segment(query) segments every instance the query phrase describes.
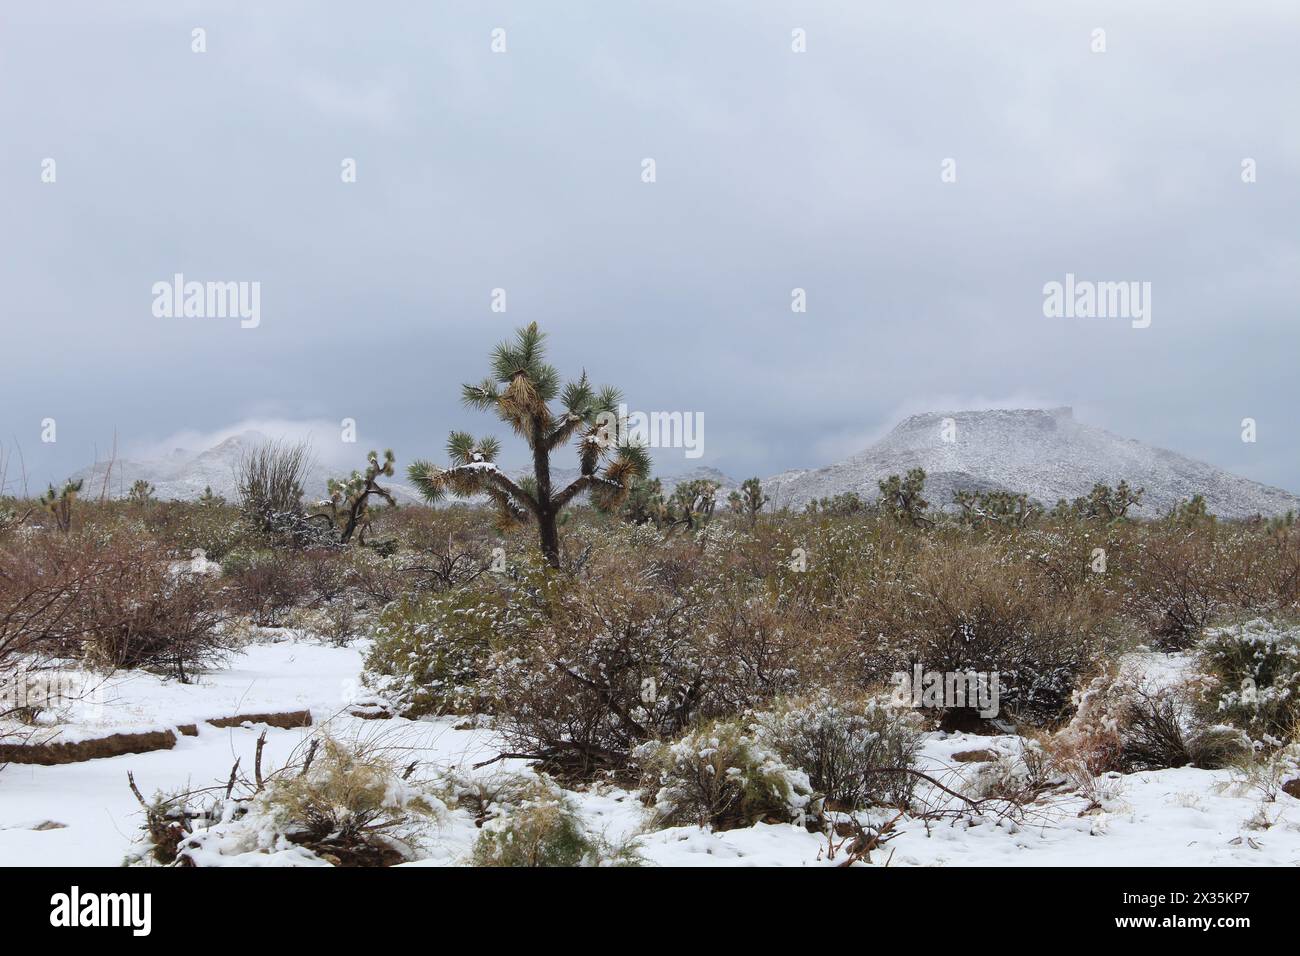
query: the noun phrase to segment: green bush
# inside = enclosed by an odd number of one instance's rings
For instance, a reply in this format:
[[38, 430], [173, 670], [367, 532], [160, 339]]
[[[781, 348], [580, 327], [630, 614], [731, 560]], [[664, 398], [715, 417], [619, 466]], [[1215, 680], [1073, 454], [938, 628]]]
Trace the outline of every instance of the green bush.
[[363, 675], [365, 684], [408, 717], [464, 711], [479, 699], [478, 684], [488, 657], [494, 632], [503, 623], [505, 602], [490, 592], [462, 591], [440, 595], [404, 599], [387, 607], [379, 616]]
[[540, 779], [520, 795], [518, 804], [484, 822], [473, 852], [472, 861], [475, 866], [508, 867], [568, 867], [597, 864], [600, 860], [599, 844], [586, 834], [574, 805], [556, 786]]
[[635, 753], [644, 771], [643, 798], [652, 808], [652, 825], [657, 828], [688, 825], [708, 826], [718, 831], [751, 826], [759, 821], [805, 823], [813, 793], [807, 775], [786, 765], [775, 752], [763, 743], [756, 727], [735, 720], [712, 722], [674, 742], [644, 744]]
[[757, 716], [763, 738], [784, 763], [805, 772], [814, 791], [846, 810], [871, 805], [908, 806], [914, 786], [914, 775], [902, 771], [913, 767], [920, 747], [922, 718], [910, 709], [892, 706], [883, 698], [856, 696], [841, 697], [824, 691], [807, 697], [778, 701], [770, 711]]
[[1257, 745], [1274, 747], [1289, 739], [1300, 722], [1300, 623], [1257, 618], [1241, 624], [1210, 629], [1198, 649], [1198, 660], [1209, 681], [1202, 695], [1201, 703], [1206, 718], [1228, 722], [1246, 732]]

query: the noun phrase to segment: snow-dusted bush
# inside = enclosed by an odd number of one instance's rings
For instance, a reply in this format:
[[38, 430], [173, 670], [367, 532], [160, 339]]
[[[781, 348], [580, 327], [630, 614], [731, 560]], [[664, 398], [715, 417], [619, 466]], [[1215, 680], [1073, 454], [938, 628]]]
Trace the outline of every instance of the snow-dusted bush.
[[248, 615], [256, 625], [266, 627], [282, 626], [294, 608], [305, 601], [307, 590], [302, 564], [296, 554], [264, 548], [260, 549], [238, 548], [227, 555], [222, 564], [223, 578], [228, 604], [235, 613]]
[[1293, 734], [1300, 723], [1300, 623], [1288, 620], [1257, 618], [1240, 624], [1210, 629], [1198, 648], [1198, 664], [1209, 678], [1201, 699], [1205, 717], [1228, 722], [1246, 732], [1257, 745], [1271, 748], [1279, 745]]
[[921, 741], [922, 720], [913, 710], [891, 706], [885, 697], [840, 696], [824, 691], [804, 697], [778, 701], [771, 709], [756, 716], [762, 739], [787, 765], [805, 771], [815, 792], [842, 808], [854, 809], [871, 804], [907, 807], [914, 787], [914, 775], [903, 772], [914, 765]]
[[303, 760], [290, 763], [253, 784], [232, 774], [231, 782], [240, 784], [237, 794], [223, 788], [158, 796], [146, 809], [146, 841], [132, 859], [178, 866], [198, 866], [251, 863], [246, 854], [272, 855], [287, 863], [313, 863], [340, 866], [385, 866], [416, 858], [447, 810], [430, 785], [408, 779], [410, 773], [380, 747], [326, 737]]
[[[487, 785], [493, 790], [486, 818], [482, 818], [480, 834], [474, 846], [470, 862], [476, 866], [503, 867], [560, 867], [614, 865], [635, 865], [639, 860], [633, 847], [614, 849], [586, 831], [578, 811], [570, 797], [547, 777], [519, 778]], [[474, 803], [482, 794], [471, 787], [460, 799]]]
[[675, 741], [650, 743], [638, 748], [636, 756], [643, 769], [643, 798], [652, 810], [651, 825], [660, 828], [683, 825], [708, 826], [718, 831], [753, 825], [759, 821], [804, 823], [812, 811], [813, 791], [806, 772], [789, 767], [763, 740], [760, 728], [738, 720], [711, 722]]
[[407, 717], [462, 711], [479, 698], [478, 683], [484, 672], [494, 634], [510, 627], [510, 609], [500, 597], [488, 592], [465, 590], [434, 596], [408, 598], [388, 606], [379, 616], [363, 677], [365, 684]]
[[0, 666], [10, 653], [78, 658], [100, 669], [159, 667], [185, 680], [191, 669], [219, 660], [226, 644], [218, 628], [221, 619], [206, 579], [175, 566], [164, 548], [135, 529], [125, 528], [114, 532], [83, 531], [56, 538], [46, 535], [0, 554]]
[[1191, 528], [1177, 524], [1145, 526], [1131, 534], [1125, 548], [1127, 560], [1122, 561], [1129, 609], [1139, 615], [1164, 648], [1187, 648], [1203, 628], [1228, 613], [1261, 613], [1294, 600], [1294, 581], [1289, 589], [1276, 573], [1281, 550], [1269, 546], [1257, 532], [1210, 523]]
[[1193, 689], [1185, 682], [1163, 683], [1145, 673], [1139, 661], [1129, 660], [1112, 667], [1090, 681], [1078, 696], [1078, 709], [1069, 723], [1056, 736], [1053, 746], [1058, 758], [1094, 775], [1109, 771], [1129, 772], [1187, 766], [1206, 768], [1221, 767], [1248, 752], [1250, 746], [1238, 730], [1206, 720], [1195, 710]]
[[[998, 674], [1001, 715], [1032, 723], [1049, 723], [1067, 710], [1079, 676], [1093, 667], [1108, 638], [1107, 623], [1093, 595], [1085, 588], [1065, 588], [1034, 559], [1009, 551], [1003, 543], [976, 540], [926, 542], [910, 560], [910, 567], [899, 567], [864, 599], [863, 638], [878, 681], [896, 672], [910, 673], [917, 663], [930, 672]], [[945, 726], [955, 728], [985, 724], [970, 705], [949, 708], [941, 714]]]
[[800, 687], [799, 669], [810, 642], [807, 635], [754, 588], [730, 581], [676, 580], [677, 563], [665, 569], [661, 580], [623, 555], [595, 564], [585, 579], [571, 579], [552, 587], [543, 600], [545, 611], [535, 627], [498, 642], [488, 682], [499, 729], [512, 751], [540, 757], [555, 771], [584, 776], [600, 771], [625, 769], [632, 749], [644, 741], [676, 737], [696, 721], [733, 715]]

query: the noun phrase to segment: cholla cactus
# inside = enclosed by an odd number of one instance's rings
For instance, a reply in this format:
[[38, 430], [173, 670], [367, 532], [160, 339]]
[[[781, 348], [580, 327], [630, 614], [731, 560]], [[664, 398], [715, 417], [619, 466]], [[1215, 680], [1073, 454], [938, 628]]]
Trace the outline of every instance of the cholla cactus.
[[47, 493], [40, 498], [40, 504], [52, 514], [60, 531], [66, 533], [70, 530], [72, 505], [83, 486], [83, 479], [66, 481], [61, 490], [57, 492], [52, 484], [49, 485]]
[[[650, 462], [643, 447], [611, 441], [610, 426], [623, 430], [617, 416], [622, 394], [614, 387], [593, 388], [585, 375], [561, 388], [558, 370], [544, 361], [544, 335], [535, 323], [517, 331], [515, 340], [500, 343], [492, 353], [492, 374], [478, 385], [463, 385], [463, 402], [473, 408], [493, 412], [528, 443], [534, 473], [529, 481], [516, 482], [494, 463], [501, 446], [497, 438], [475, 438], [467, 432], [452, 432], [446, 445], [451, 465], [442, 469], [427, 461], [415, 461], [408, 469], [409, 479], [431, 503], [449, 493], [462, 498], [485, 495], [497, 506], [499, 524], [507, 526], [532, 520], [537, 522], [541, 552], [551, 567], [559, 567], [558, 515], [578, 494], [589, 493], [595, 506], [611, 511], [623, 503], [633, 480], [647, 474]], [[572, 440], [576, 445], [581, 475], [558, 492], [552, 488], [550, 453]], [[553, 411], [549, 403], [558, 398], [561, 408]]]
[[362, 529], [361, 539], [364, 544], [364, 530], [369, 524], [370, 511], [368, 502], [371, 495], [377, 495], [392, 505], [396, 503], [391, 493], [376, 482], [379, 476], [393, 476], [395, 463], [394, 454], [390, 449], [385, 451], [382, 465], [376, 450], [369, 453], [365, 473], [354, 471], [347, 479], [331, 479], [327, 486], [330, 497], [329, 502], [333, 519], [339, 531], [340, 542], [344, 544], [349, 542], [358, 529]]

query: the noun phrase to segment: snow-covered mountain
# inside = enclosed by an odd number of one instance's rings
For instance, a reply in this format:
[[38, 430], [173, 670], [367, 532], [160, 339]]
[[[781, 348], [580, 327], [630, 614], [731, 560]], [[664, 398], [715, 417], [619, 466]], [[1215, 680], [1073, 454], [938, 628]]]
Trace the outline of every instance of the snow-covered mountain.
[[[232, 502], [238, 499], [236, 474], [239, 461], [246, 452], [274, 439], [253, 429], [230, 437], [212, 447], [197, 453], [186, 449], [176, 449], [163, 458], [146, 460], [119, 459], [112, 463], [100, 462], [71, 476], [85, 479], [83, 495], [98, 496], [108, 472], [108, 497], [124, 497], [137, 479], [144, 479], [154, 486], [156, 497], [161, 500], [193, 500], [199, 498], [206, 488]], [[313, 463], [304, 482], [305, 498], [310, 501], [323, 499], [327, 494], [327, 482], [332, 477], [341, 477], [362, 466], [367, 448], [358, 451], [356, 463], [348, 467], [329, 467], [318, 460]], [[386, 483], [400, 500], [416, 500], [416, 495], [399, 483]]]
[[777, 505], [801, 509], [808, 501], [852, 491], [869, 500], [878, 497], [878, 480], [920, 466], [927, 472], [926, 497], [933, 507], [949, 506], [955, 489], [982, 491], [1001, 489], [1022, 492], [1050, 507], [1060, 499], [1085, 495], [1097, 481], [1115, 485], [1122, 479], [1145, 490], [1138, 514], [1147, 518], [1164, 514], [1177, 502], [1203, 493], [1212, 512], [1223, 517], [1247, 517], [1255, 514], [1272, 515], [1300, 509], [1300, 498], [1289, 492], [1232, 475], [1211, 465], [1119, 436], [1076, 420], [1070, 407], [1047, 409], [959, 411], [919, 414], [902, 421], [889, 435], [857, 455], [822, 469], [788, 471], [764, 481], [764, 488]]
[[[764, 489], [775, 505], [800, 510], [808, 501], [851, 491], [870, 501], [878, 496], [878, 480], [919, 466], [927, 471], [926, 497], [934, 508], [950, 506], [954, 490], [1007, 490], [1027, 493], [1050, 508], [1057, 500], [1086, 494], [1097, 481], [1115, 485], [1122, 479], [1146, 490], [1137, 514], [1147, 517], [1163, 515], [1177, 502], [1203, 493], [1212, 512], [1226, 518], [1300, 511], [1300, 496], [1229, 474], [1213, 466], [1078, 422], [1069, 408], [1040, 409], [939, 412], [910, 416], [879, 442], [855, 456], [821, 469], [788, 471], [764, 480]], [[123, 497], [137, 478], [151, 482], [159, 499], [196, 500], [206, 487], [233, 502], [237, 497], [235, 473], [242, 453], [271, 439], [258, 431], [246, 431], [199, 453], [178, 449], [158, 460], [119, 459], [112, 467], [107, 490], [111, 497]], [[658, 475], [667, 495], [682, 481], [701, 478], [719, 482], [722, 498], [739, 483], [716, 468], [701, 466], [678, 475]], [[361, 451], [356, 464], [348, 467], [314, 465], [305, 484], [308, 499], [324, 498], [327, 479], [361, 466]], [[104, 482], [105, 462], [73, 475], [85, 479], [86, 496], [97, 496]], [[397, 477], [385, 483], [401, 502], [421, 500], [402, 480], [404, 464], [400, 463]], [[558, 467], [553, 470], [553, 483], [561, 488], [579, 475], [576, 469]]]
[[[236, 474], [239, 461], [246, 452], [273, 440], [271, 436], [249, 429], [201, 452], [176, 448], [163, 458], [142, 460], [120, 458], [112, 463], [100, 462], [76, 472], [72, 477], [85, 479], [85, 496], [98, 497], [108, 474], [107, 496], [111, 498], [125, 497], [136, 479], [144, 479], [154, 486], [158, 500], [196, 500], [209, 486], [214, 493], [234, 503], [238, 498]], [[307, 501], [325, 498], [328, 479], [341, 477], [364, 464], [365, 450], [360, 450], [353, 465], [330, 467], [315, 461], [303, 487]], [[707, 467], [698, 467], [680, 475], [660, 477], [666, 494], [670, 494], [679, 482], [705, 477], [720, 484], [722, 497], [739, 484], [721, 472]], [[415, 490], [403, 482], [406, 463], [399, 461], [397, 476], [381, 482], [402, 503], [423, 500]], [[552, 469], [553, 486], [560, 489], [579, 476], [579, 469], [557, 466]], [[519, 480], [531, 474], [527, 469], [512, 472], [512, 477]], [[486, 503], [485, 499], [471, 499], [470, 503]]]

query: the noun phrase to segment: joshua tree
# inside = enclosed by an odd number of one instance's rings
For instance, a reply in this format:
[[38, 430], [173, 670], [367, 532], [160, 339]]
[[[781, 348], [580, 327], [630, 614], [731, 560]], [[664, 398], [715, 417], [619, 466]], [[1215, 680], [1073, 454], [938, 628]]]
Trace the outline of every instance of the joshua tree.
[[657, 527], [661, 527], [667, 519], [667, 507], [663, 497], [662, 486], [660, 479], [638, 478], [631, 483], [627, 496], [619, 510], [619, 515], [623, 520], [633, 524], [640, 525], [653, 522]]
[[[452, 432], [446, 445], [451, 465], [442, 469], [427, 461], [414, 461], [408, 469], [409, 479], [430, 503], [449, 493], [460, 498], [484, 494], [495, 504], [502, 526], [535, 520], [543, 556], [551, 566], [559, 567], [558, 515], [577, 495], [588, 491], [594, 504], [602, 508], [618, 507], [634, 479], [648, 473], [649, 459], [643, 447], [616, 440], [609, 432], [612, 424], [620, 436], [626, 432], [616, 417], [622, 394], [612, 387], [593, 388], [585, 374], [561, 388], [558, 370], [544, 361], [544, 335], [534, 323], [517, 331], [515, 339], [498, 344], [491, 357], [491, 375], [477, 385], [463, 385], [462, 399], [471, 408], [494, 412], [526, 441], [532, 455], [532, 478], [516, 483], [495, 464], [501, 443], [491, 436], [477, 439], [467, 432]], [[559, 492], [552, 488], [550, 456], [557, 448], [575, 438], [581, 475]], [[549, 405], [558, 398], [560, 407], [556, 412]]]
[[128, 499], [132, 504], [141, 505], [147, 505], [155, 500], [155, 487], [145, 479], [137, 479], [132, 485], [128, 495]]
[[1022, 527], [1042, 517], [1044, 513], [1042, 506], [1029, 499], [1027, 494], [1006, 491], [976, 492], [958, 490], [953, 493], [953, 501], [960, 509], [959, 521], [966, 526], [975, 527], [991, 524], [999, 524], [1012, 527]]
[[763, 492], [760, 480], [755, 477], [744, 481], [738, 491], [732, 491], [728, 497], [728, 505], [733, 512], [746, 516], [753, 522], [770, 499]]
[[879, 506], [882, 513], [891, 517], [900, 522], [914, 526], [924, 526], [930, 523], [924, 513], [929, 504], [922, 496], [927, 475], [922, 468], [912, 468], [902, 479], [896, 474], [878, 482], [880, 491]]
[[1114, 489], [1103, 483], [1098, 482], [1087, 496], [1075, 498], [1072, 503], [1059, 502], [1056, 510], [1059, 515], [1066, 515], [1091, 520], [1099, 520], [1109, 523], [1117, 522], [1125, 519], [1130, 508], [1139, 504], [1144, 492], [1143, 487], [1133, 491], [1125, 480], [1121, 480]]
[[668, 503], [669, 521], [675, 525], [682, 525], [692, 530], [706, 526], [711, 519], [716, 505], [716, 495], [720, 484], [706, 479], [695, 479], [677, 484]]
[[[354, 471], [348, 479], [330, 479], [328, 484], [330, 513], [338, 529], [340, 543], [347, 544], [359, 527], [364, 529], [369, 519], [368, 499], [374, 494], [395, 506], [396, 502], [389, 491], [377, 484], [378, 476], [393, 476], [395, 459], [392, 450], [386, 450], [382, 466], [377, 452], [371, 451], [368, 456], [365, 473]], [[364, 530], [361, 539], [364, 545]]]
[[60, 531], [66, 533], [70, 530], [72, 505], [83, 486], [83, 479], [66, 481], [61, 490], [57, 492], [52, 484], [50, 484], [47, 493], [41, 497], [40, 502], [53, 516]]

